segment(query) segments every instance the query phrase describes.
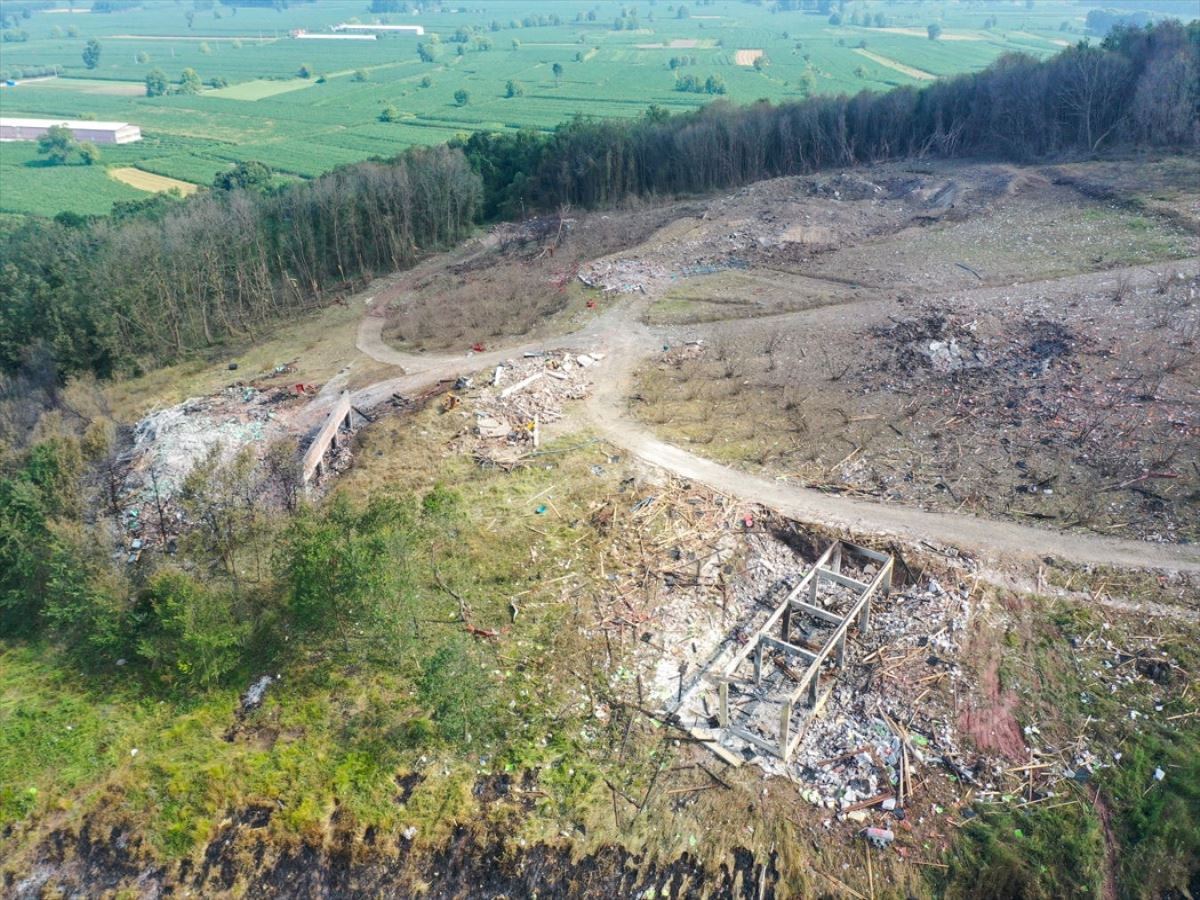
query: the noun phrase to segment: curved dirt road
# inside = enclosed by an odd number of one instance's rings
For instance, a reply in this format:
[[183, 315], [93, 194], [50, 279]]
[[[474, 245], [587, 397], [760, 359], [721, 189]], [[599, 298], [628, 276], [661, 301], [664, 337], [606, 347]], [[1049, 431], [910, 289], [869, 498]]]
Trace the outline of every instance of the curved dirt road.
[[[374, 360], [403, 368], [405, 375], [373, 384], [353, 394], [353, 403], [365, 407], [388, 399], [394, 392], [412, 393], [437, 381], [489, 368], [529, 349], [556, 347], [601, 350], [608, 354], [602, 366], [594, 368], [595, 390], [585, 403], [588, 420], [602, 436], [643, 461], [745, 501], [766, 506], [792, 518], [858, 533], [889, 536], [908, 543], [924, 541], [940, 546], [951, 546], [991, 561], [1037, 559], [1049, 556], [1073, 563], [1200, 573], [1200, 546], [1160, 544], [1032, 527], [1012, 522], [848, 498], [748, 473], [708, 460], [656, 438], [647, 427], [629, 417], [625, 407], [634, 368], [671, 337], [669, 330], [649, 328], [639, 320], [640, 303], [628, 302], [614, 306], [577, 333], [469, 356], [406, 354], [387, 346], [380, 337], [384, 319], [367, 314], [358, 330], [357, 349]], [[805, 314], [799, 311], [780, 318], [799, 318]], [[1065, 282], [1077, 275], [1052, 282]]]

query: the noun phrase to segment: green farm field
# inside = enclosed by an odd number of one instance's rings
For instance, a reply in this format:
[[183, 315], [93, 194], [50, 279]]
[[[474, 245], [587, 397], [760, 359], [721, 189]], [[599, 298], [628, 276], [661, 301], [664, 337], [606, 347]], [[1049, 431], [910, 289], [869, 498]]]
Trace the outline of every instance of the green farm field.
[[[17, 14], [13, 2], [0, 2], [0, 13], [16, 19], [27, 40], [4, 42], [0, 75], [17, 83], [0, 89], [0, 110], [4, 115], [119, 120], [138, 124], [147, 139], [129, 147], [105, 148], [99, 166], [41, 166], [27, 143], [0, 143], [0, 211], [13, 214], [99, 213], [139, 192], [106, 176], [105, 166], [130, 166], [203, 185], [238, 160], [258, 159], [284, 175], [306, 178], [368, 157], [390, 157], [408, 146], [439, 143], [476, 130], [550, 129], [576, 116], [637, 117], [651, 104], [682, 113], [716, 100], [784, 102], [814, 95], [876, 91], [981, 69], [1006, 51], [1045, 56], [1084, 36], [1087, 5], [1049, 0], [1034, 3], [853, 0], [835, 25], [828, 14], [732, 0], [681, 4], [510, 0], [482, 0], [468, 9], [375, 14], [367, 0], [318, 0], [281, 10], [196, 3], [151, 3], [115, 14], [92, 13], [86, 0], [69, 12]], [[330, 34], [334, 25], [347, 22], [423, 25], [426, 35], [389, 35], [373, 41], [297, 38], [293, 31]], [[174, 84], [185, 68], [194, 68], [206, 86], [200, 93], [146, 97], [145, 75], [160, 68]], [[675, 90], [677, 74], [720, 77], [727, 89], [723, 97]], [[93, 37], [102, 46], [98, 66], [86, 69], [81, 53]], [[760, 67], [738, 64], [738, 50], [761, 50], [767, 62]], [[930, 40], [925, 31], [932, 22], [943, 28], [940, 40]], [[59, 77], [21, 80], [54, 66]], [[434, 46], [431, 62], [417, 54], [421, 42]], [[390, 106], [398, 113], [393, 122], [380, 123], [380, 113]], [[521, 96], [506, 97], [507, 82], [516, 81]], [[455, 101], [460, 89], [470, 96], [464, 105]]]

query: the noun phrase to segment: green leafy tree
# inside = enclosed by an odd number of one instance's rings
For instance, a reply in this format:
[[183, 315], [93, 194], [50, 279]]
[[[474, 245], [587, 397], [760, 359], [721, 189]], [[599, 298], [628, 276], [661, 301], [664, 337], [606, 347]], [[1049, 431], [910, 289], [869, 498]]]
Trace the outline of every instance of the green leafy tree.
[[456, 90], [453, 96], [455, 101], [458, 106], [466, 106], [469, 102], [470, 97], [469, 92], [461, 88]]
[[38, 153], [47, 157], [48, 162], [52, 165], [59, 165], [66, 164], [71, 156], [76, 150], [78, 145], [71, 130], [64, 125], [52, 125], [38, 140]]
[[179, 92], [183, 94], [194, 94], [199, 93], [202, 88], [202, 82], [198, 74], [195, 69], [189, 67], [184, 69], [181, 75], [179, 86]]
[[942, 35], [942, 29], [940, 25], [936, 23], [933, 23], [927, 26], [927, 35], [930, 40], [936, 40]]
[[297, 72], [298, 77], [306, 79], [313, 78], [315, 70], [310, 64], [302, 64], [299, 68]]
[[428, 75], [424, 75], [419, 83], [422, 88], [430, 88], [433, 84], [432, 78]]
[[167, 681], [180, 680], [206, 686], [216, 682], [237, 667], [250, 632], [250, 623], [238, 617], [232, 597], [227, 591], [208, 587], [182, 571], [167, 569], [156, 574], [139, 600], [138, 609], [140, 619], [136, 644], [138, 656]]
[[506, 85], [505, 94], [506, 98], [513, 98], [523, 96], [524, 92], [523, 86], [518, 82], [514, 80], [509, 80]]
[[169, 85], [166, 74], [160, 69], [156, 68], [145, 75], [146, 96], [151, 97], [163, 96], [167, 93]]
[[400, 117], [400, 113], [396, 106], [389, 104], [379, 113], [378, 121], [388, 123], [397, 121]]
[[149, 53], [145, 51], [141, 51], [137, 53], [135, 58], [137, 63], [142, 64], [146, 64], [150, 62], [151, 58]]
[[101, 154], [99, 149], [96, 144], [90, 141], [84, 141], [77, 144], [77, 150], [84, 165], [93, 165], [99, 161]]
[[97, 68], [101, 57], [102, 48], [98, 41], [94, 38], [88, 40], [82, 55], [82, 59], [86, 68], [90, 70]]
[[403, 560], [411, 553], [408, 544], [414, 532], [412, 510], [392, 500], [374, 499], [364, 509], [357, 509], [339, 495], [323, 513], [303, 512], [288, 529], [279, 546], [280, 575], [286, 591], [286, 607], [293, 626], [302, 633], [336, 635], [346, 651], [358, 638], [387, 636], [384, 625], [389, 616], [399, 612], [398, 600], [403, 598], [408, 588]]
[[564, 69], [561, 63], [555, 62], [552, 66], [552, 72], [554, 76], [556, 86], [560, 86]]
[[239, 161], [232, 169], [217, 174], [213, 183], [215, 189], [227, 191], [238, 189], [264, 189], [270, 185], [272, 178], [272, 169], [266, 164], [256, 160]]
[[365, 82], [369, 80], [369, 76], [366, 70], [362, 69], [357, 69], [352, 76], [352, 81], [359, 83]]

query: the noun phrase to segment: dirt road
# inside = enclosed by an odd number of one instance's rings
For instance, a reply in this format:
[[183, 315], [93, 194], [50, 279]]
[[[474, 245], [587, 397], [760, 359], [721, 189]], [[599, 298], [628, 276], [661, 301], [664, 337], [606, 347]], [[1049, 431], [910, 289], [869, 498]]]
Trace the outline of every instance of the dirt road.
[[[967, 515], [925, 510], [847, 498], [747, 473], [711, 461], [660, 440], [626, 413], [626, 400], [633, 371], [641, 361], [678, 336], [678, 330], [646, 327], [639, 319], [643, 302], [632, 301], [616, 305], [579, 332], [556, 339], [465, 356], [406, 354], [384, 345], [380, 335], [384, 319], [367, 314], [360, 328], [356, 348], [374, 360], [402, 368], [406, 374], [368, 386], [354, 394], [353, 403], [364, 408], [386, 400], [394, 393], [410, 394], [434, 382], [491, 367], [527, 350], [550, 346], [604, 351], [608, 355], [604, 365], [593, 369], [596, 387], [586, 404], [586, 417], [601, 436], [647, 463], [745, 501], [770, 507], [792, 518], [858, 533], [888, 536], [904, 542], [953, 547], [989, 561], [1026, 561], [1048, 557], [1071, 563], [1200, 572], [1200, 546], [1159, 544], [1047, 529]], [[1045, 284], [1055, 284], [1084, 276], [1071, 276]], [[806, 315], [802, 312], [780, 317], [790, 319]]]

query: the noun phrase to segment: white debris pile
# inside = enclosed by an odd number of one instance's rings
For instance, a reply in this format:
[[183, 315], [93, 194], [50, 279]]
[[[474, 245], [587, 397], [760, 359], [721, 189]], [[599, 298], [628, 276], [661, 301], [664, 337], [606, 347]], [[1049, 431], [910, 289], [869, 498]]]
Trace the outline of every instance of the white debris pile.
[[229, 462], [244, 446], [257, 445], [264, 450], [272, 440], [287, 434], [287, 427], [278, 417], [274, 407], [278, 400], [276, 393], [262, 392], [252, 387], [230, 387], [211, 397], [190, 399], [180, 404], [149, 414], [134, 426], [132, 448], [127, 455], [131, 465], [125, 486], [136, 498], [149, 499], [148, 492], [166, 496], [175, 494], [193, 468], [215, 452], [220, 462]]
[[173, 553], [174, 538], [188, 527], [184, 513], [176, 501], [187, 477], [197, 466], [212, 458], [219, 465], [229, 464], [241, 451], [249, 449], [256, 463], [264, 458], [272, 443], [289, 435], [288, 411], [298, 400], [285, 390], [262, 391], [249, 385], [233, 385], [207, 398], [194, 398], [147, 415], [133, 427], [133, 445], [118, 460], [124, 472], [120, 500], [122, 524], [130, 537], [127, 562], [135, 563], [146, 548], [163, 543]]
[[650, 293], [653, 289], [669, 283], [675, 276], [667, 266], [636, 257], [597, 260], [584, 267], [578, 274], [579, 280], [588, 287], [614, 293]]
[[[954, 657], [965, 637], [970, 605], [965, 589], [946, 590], [933, 578], [922, 584], [873, 603], [869, 634], [855, 636], [853, 661], [843, 673], [829, 673], [833, 684], [821, 714], [796, 725], [806, 729], [790, 765], [792, 773], [811, 786], [806, 797], [815, 804], [844, 811], [884, 794], [895, 795], [901, 757], [907, 753], [913, 766], [923, 766], [937, 758], [963, 776], [971, 773], [961, 759], [954, 709], [942, 703], [947, 688], [965, 677]], [[798, 710], [798, 720], [807, 711]]]
[[[593, 386], [587, 371], [604, 360], [603, 352], [579, 353], [563, 351], [529, 352], [519, 359], [510, 359], [495, 367], [484, 385], [473, 390], [471, 379], [459, 379], [458, 391], [470, 392], [473, 423], [463, 449], [474, 451], [480, 462], [499, 464], [510, 463], [539, 445], [541, 426], [561, 420], [565, 402], [585, 398]], [[456, 393], [449, 396], [443, 408], [450, 411], [460, 405], [462, 394]]]

